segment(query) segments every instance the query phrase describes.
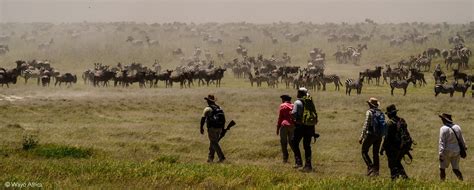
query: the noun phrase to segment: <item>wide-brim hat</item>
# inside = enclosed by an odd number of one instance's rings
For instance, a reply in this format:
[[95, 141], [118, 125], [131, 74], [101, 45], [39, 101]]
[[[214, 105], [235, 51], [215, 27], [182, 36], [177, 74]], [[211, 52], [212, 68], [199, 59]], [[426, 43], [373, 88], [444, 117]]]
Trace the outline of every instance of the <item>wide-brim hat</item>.
[[386, 109], [387, 109], [386, 114], [395, 113], [393, 112], [398, 112], [399, 111], [394, 104], [389, 105]]
[[298, 89], [298, 92], [302, 92], [307, 93], [308, 91], [308, 89], [304, 87], [302, 87]]
[[375, 107], [376, 107], [380, 106], [380, 102], [378, 101], [379, 100], [373, 97], [372, 97], [366, 102], [369, 104]]
[[452, 116], [452, 115], [445, 113], [441, 113], [443, 114], [439, 114], [439, 117], [444, 120], [450, 123], [453, 123]]
[[208, 95], [208, 96], [204, 98], [206, 100], [211, 102], [215, 102], [216, 100], [215, 96], [211, 94]]

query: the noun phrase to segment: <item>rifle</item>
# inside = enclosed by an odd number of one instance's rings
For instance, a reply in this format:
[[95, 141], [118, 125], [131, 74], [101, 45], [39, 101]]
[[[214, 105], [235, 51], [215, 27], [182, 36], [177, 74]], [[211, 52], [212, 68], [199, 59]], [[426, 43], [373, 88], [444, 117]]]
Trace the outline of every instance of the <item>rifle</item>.
[[228, 127], [223, 128], [223, 129], [219, 138], [219, 141], [226, 135], [227, 131], [231, 129], [232, 127], [236, 125], [235, 121], [233, 120], [231, 120], [227, 126]]
[[314, 141], [313, 143], [316, 143], [317, 138], [321, 137], [320, 136], [320, 134], [315, 132], [313, 135]]

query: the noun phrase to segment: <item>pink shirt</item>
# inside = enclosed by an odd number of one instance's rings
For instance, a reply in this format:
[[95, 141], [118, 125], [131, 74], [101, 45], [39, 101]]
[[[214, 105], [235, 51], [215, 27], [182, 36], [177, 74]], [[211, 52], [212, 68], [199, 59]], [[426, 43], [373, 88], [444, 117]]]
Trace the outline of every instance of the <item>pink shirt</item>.
[[282, 127], [289, 126], [293, 126], [294, 124], [293, 118], [291, 114], [293, 108], [293, 104], [290, 102], [285, 102], [281, 104], [279, 108], [279, 116], [277, 125]]

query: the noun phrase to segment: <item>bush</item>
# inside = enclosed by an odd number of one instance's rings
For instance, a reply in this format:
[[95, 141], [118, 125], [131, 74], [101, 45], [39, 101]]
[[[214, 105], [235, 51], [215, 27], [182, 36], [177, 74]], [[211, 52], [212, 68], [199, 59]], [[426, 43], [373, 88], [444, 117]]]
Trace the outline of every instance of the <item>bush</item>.
[[74, 158], [88, 158], [92, 156], [92, 149], [88, 148], [71, 147], [63, 145], [55, 145], [51, 144], [49, 145], [39, 146], [33, 150], [33, 154], [44, 157], [49, 158], [63, 158], [67, 157]]
[[23, 136], [23, 142], [22, 144], [23, 150], [28, 150], [34, 148], [38, 145], [39, 141], [37, 138], [37, 136], [33, 135], [28, 135], [28, 134]]

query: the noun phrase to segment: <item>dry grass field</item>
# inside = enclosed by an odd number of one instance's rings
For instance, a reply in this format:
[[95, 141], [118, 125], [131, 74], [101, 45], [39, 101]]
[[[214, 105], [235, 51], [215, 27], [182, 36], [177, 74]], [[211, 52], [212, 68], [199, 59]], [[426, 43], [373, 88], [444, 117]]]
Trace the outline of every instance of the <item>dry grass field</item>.
[[[343, 87], [340, 91], [334, 91], [334, 85], [329, 85], [327, 91], [311, 91], [321, 120], [316, 129], [322, 135], [313, 146], [314, 173], [302, 173], [281, 162], [279, 139], [275, 132], [277, 113], [281, 93], [296, 96], [295, 89], [286, 89], [283, 84], [277, 89], [251, 87], [248, 80], [234, 78], [230, 70], [226, 72], [221, 87], [164, 88], [163, 83], [159, 83], [159, 88], [140, 88], [136, 85], [126, 88], [116, 87], [98, 88], [83, 84], [81, 79], [70, 88], [62, 87], [41, 87], [32, 82], [24, 85], [22, 79], [8, 88], [0, 88], [0, 185], [6, 182], [37, 182], [47, 189], [56, 188], [73, 189], [87, 187], [95, 189], [271, 189], [447, 189], [474, 189], [474, 159], [469, 148], [467, 159], [461, 160], [461, 170], [466, 178], [464, 182], [457, 181], [452, 173], [448, 171], [448, 182], [438, 181], [438, 139], [441, 122], [437, 114], [443, 112], [453, 113], [455, 122], [461, 126], [468, 147], [474, 147], [474, 100], [470, 93], [463, 99], [458, 92], [451, 99], [448, 94], [434, 97], [432, 72], [436, 63], [444, 63], [443, 58], [435, 58], [430, 72], [424, 73], [429, 85], [422, 87], [409, 87], [405, 97], [399, 89], [392, 97], [388, 85], [365, 85], [361, 95], [345, 96]], [[309, 50], [315, 47], [323, 48], [328, 57], [326, 72], [340, 75], [344, 79], [357, 77], [359, 72], [377, 65], [394, 64], [403, 58], [420, 53], [428, 47], [451, 48], [446, 39], [462, 26], [452, 25], [440, 38], [432, 37], [425, 45], [413, 45], [409, 42], [401, 47], [389, 47], [388, 42], [375, 38], [370, 41], [359, 65], [346, 65], [336, 64], [333, 54], [340, 43], [329, 44], [323, 34], [315, 33], [301, 38], [299, 42], [291, 43], [278, 36], [282, 42], [276, 45], [256, 31], [244, 31], [230, 30], [222, 45], [212, 45], [202, 42], [201, 38], [180, 37], [174, 33], [167, 33], [157, 29], [150, 37], [160, 41], [160, 47], [135, 48], [124, 42], [128, 35], [140, 36], [129, 29], [136, 25], [128, 26], [126, 32], [114, 32], [112, 26], [106, 25], [103, 33], [89, 30], [82, 33], [79, 39], [72, 39], [63, 32], [63, 28], [78, 28], [78, 25], [56, 25], [50, 31], [39, 33], [39, 41], [47, 41], [54, 36], [56, 43], [47, 51], [37, 51], [37, 44], [27, 44], [19, 39], [19, 33], [9, 41], [10, 52], [0, 57], [0, 67], [13, 68], [15, 60], [47, 59], [62, 72], [72, 72], [79, 76], [95, 62], [109, 64], [139, 62], [150, 66], [157, 58], [165, 68], [174, 69], [179, 63], [179, 59], [170, 55], [173, 49], [181, 47], [189, 56], [196, 45], [215, 53], [218, 49], [224, 51], [227, 62], [238, 56], [234, 51], [240, 36], [248, 35], [256, 42], [245, 45], [252, 56], [261, 53], [266, 57], [287, 52], [293, 59], [293, 65], [305, 66]], [[358, 142], [369, 97], [378, 97], [384, 109], [390, 104], [396, 104], [400, 111], [399, 115], [405, 118], [416, 144], [412, 153], [414, 157], [413, 164], [405, 165], [410, 180], [391, 181], [385, 155], [381, 157], [381, 176], [376, 178], [365, 177], [365, 165], [362, 159]], [[209, 92], [216, 95], [218, 104], [224, 108], [227, 118], [235, 120], [238, 124], [226, 135], [221, 144], [228, 160], [223, 164], [206, 164], [208, 142], [207, 135], [199, 135], [199, 122], [205, 103], [203, 99]], [[22, 150], [25, 136], [31, 136], [38, 141], [38, 146], [28, 151]], [[381, 25], [381, 33], [391, 33], [391, 25]], [[19, 31], [31, 30], [30, 24], [17, 25]], [[471, 60], [471, 68], [462, 72], [474, 74]], [[474, 47], [472, 39], [465, 44], [469, 47]], [[447, 78], [452, 81], [450, 70]], [[150, 27], [136, 24], [140, 28]]]

